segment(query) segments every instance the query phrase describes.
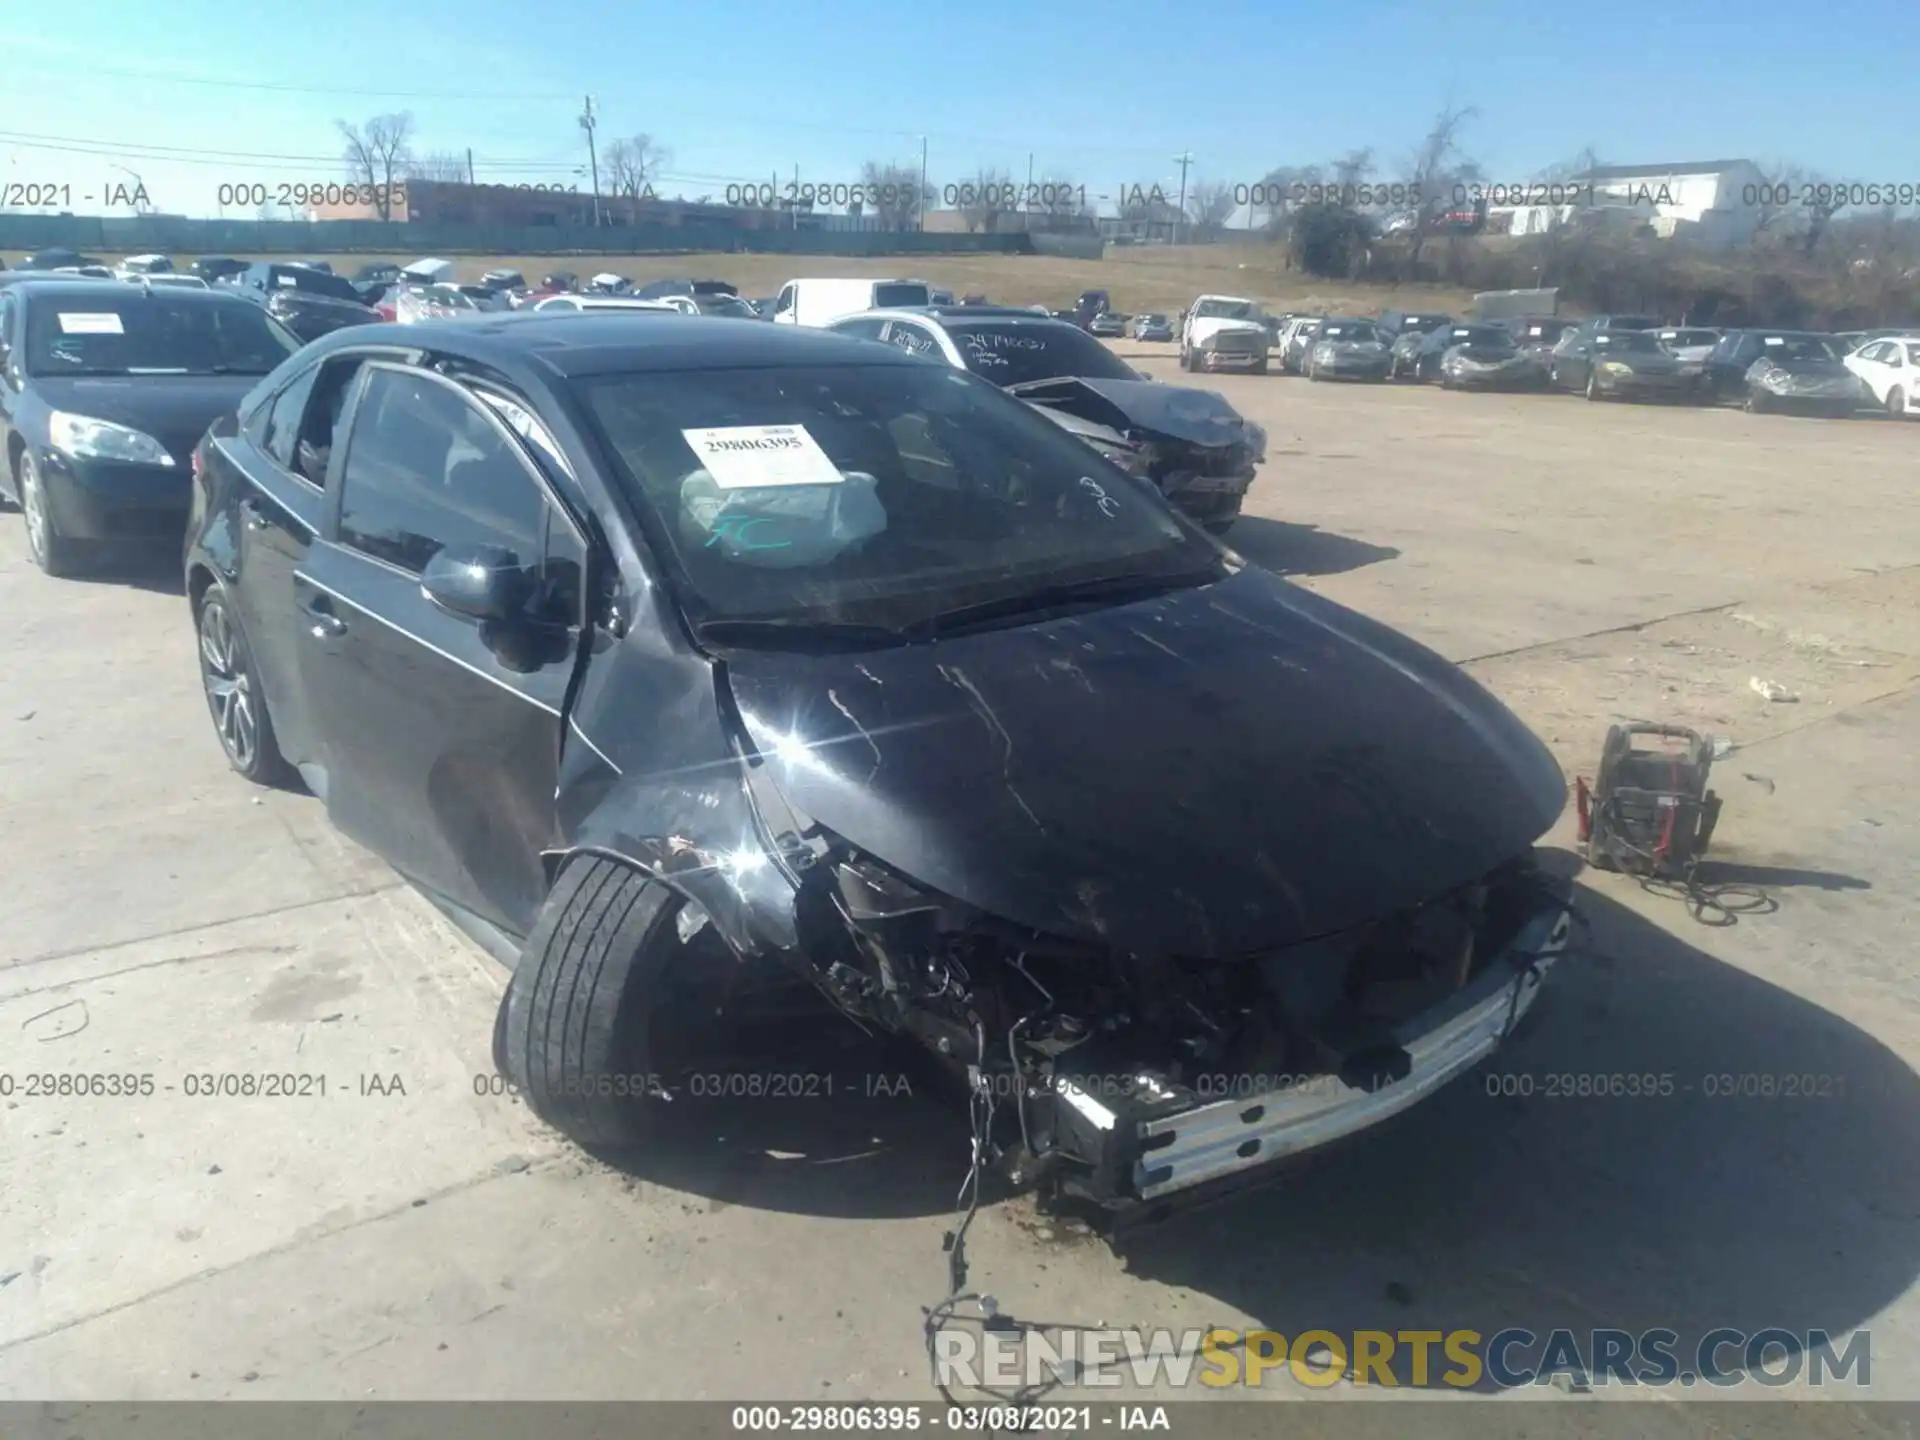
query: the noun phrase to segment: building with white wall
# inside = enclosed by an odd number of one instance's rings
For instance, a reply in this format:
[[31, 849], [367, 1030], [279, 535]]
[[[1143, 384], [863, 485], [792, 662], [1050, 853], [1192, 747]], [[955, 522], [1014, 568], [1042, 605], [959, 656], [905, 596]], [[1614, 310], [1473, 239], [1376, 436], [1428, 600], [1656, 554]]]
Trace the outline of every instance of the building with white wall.
[[1601, 166], [1561, 182], [1572, 192], [1566, 204], [1495, 207], [1489, 214], [1504, 213], [1508, 233], [1518, 235], [1543, 233], [1594, 209], [1637, 215], [1659, 236], [1725, 244], [1737, 243], [1750, 237], [1764, 206], [1765, 175], [1751, 160], [1735, 159], [1694, 162]]

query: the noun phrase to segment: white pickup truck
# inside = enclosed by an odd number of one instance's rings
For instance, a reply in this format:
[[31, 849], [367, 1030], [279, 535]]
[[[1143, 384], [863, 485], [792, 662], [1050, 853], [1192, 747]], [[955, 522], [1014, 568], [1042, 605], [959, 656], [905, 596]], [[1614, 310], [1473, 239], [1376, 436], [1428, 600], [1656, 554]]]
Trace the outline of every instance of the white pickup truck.
[[1270, 335], [1260, 303], [1246, 298], [1204, 294], [1194, 301], [1186, 313], [1180, 338], [1180, 362], [1184, 371], [1242, 370], [1257, 374], [1267, 373]]

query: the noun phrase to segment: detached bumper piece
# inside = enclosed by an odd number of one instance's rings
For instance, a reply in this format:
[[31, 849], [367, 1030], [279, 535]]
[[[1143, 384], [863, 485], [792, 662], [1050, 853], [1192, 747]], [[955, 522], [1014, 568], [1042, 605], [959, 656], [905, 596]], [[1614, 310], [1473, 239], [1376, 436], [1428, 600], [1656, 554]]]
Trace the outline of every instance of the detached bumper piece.
[[1480, 973], [1434, 1008], [1392, 1027], [1384, 1041], [1347, 1055], [1339, 1073], [1273, 1077], [1279, 1088], [1260, 1089], [1252, 1076], [1220, 1079], [1229, 1096], [1203, 1095], [1150, 1073], [1139, 1074], [1123, 1093], [1108, 1079], [1064, 1073], [1055, 1075], [1051, 1126], [1058, 1147], [1087, 1163], [1090, 1172], [1064, 1180], [1059, 1195], [1098, 1212], [1108, 1231], [1116, 1234], [1239, 1191], [1270, 1183], [1281, 1162], [1370, 1128], [1415, 1105], [1489, 1056], [1536, 1003], [1546, 977], [1568, 944], [1572, 915], [1563, 889], [1555, 889], [1531, 914]]

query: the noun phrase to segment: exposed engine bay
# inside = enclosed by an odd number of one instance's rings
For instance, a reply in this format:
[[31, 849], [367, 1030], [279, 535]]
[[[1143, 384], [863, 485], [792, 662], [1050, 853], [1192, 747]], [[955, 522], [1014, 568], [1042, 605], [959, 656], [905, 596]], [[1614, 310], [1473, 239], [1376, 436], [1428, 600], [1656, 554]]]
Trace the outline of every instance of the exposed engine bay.
[[[1486, 1041], [1469, 1064], [1509, 1030], [1567, 932], [1567, 894], [1523, 856], [1469, 885], [1383, 922], [1268, 954], [1225, 961], [1132, 956], [1041, 936], [930, 895], [841, 841], [802, 873], [797, 913], [804, 945], [827, 997], [856, 1019], [919, 1041], [966, 1093], [991, 1099], [996, 1115], [986, 1157], [1004, 1179], [1049, 1199], [1088, 1202], [1111, 1217], [1175, 1191], [1265, 1165], [1286, 1151], [1324, 1142], [1330, 1117], [1338, 1134], [1373, 1122], [1362, 1114], [1343, 1127], [1337, 1113], [1407, 1085], [1406, 1101], [1377, 1105], [1382, 1119], [1464, 1067], [1464, 1062], [1413, 1086], [1434, 1026], [1452, 1012], [1479, 1015]], [[1267, 1130], [1295, 1123], [1279, 1112], [1290, 1106], [1307, 1125], [1297, 1144], [1270, 1145]]]
[[1236, 517], [1266, 451], [1266, 433], [1213, 392], [1150, 382], [1063, 377], [1021, 383], [1006, 388], [1131, 473], [1149, 480], [1172, 501], [1201, 524], [1223, 528]]

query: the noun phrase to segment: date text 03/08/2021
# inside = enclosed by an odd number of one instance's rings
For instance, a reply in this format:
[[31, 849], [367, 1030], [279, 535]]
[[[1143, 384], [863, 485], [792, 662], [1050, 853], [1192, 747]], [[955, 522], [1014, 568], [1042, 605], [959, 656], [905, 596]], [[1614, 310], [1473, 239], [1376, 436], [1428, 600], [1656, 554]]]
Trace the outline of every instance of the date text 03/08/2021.
[[167, 1079], [149, 1072], [59, 1072], [0, 1073], [0, 1101], [106, 1100], [177, 1095], [187, 1099], [308, 1100], [347, 1097], [391, 1097], [409, 1094], [405, 1079], [397, 1073], [328, 1074], [317, 1072], [189, 1072]]

